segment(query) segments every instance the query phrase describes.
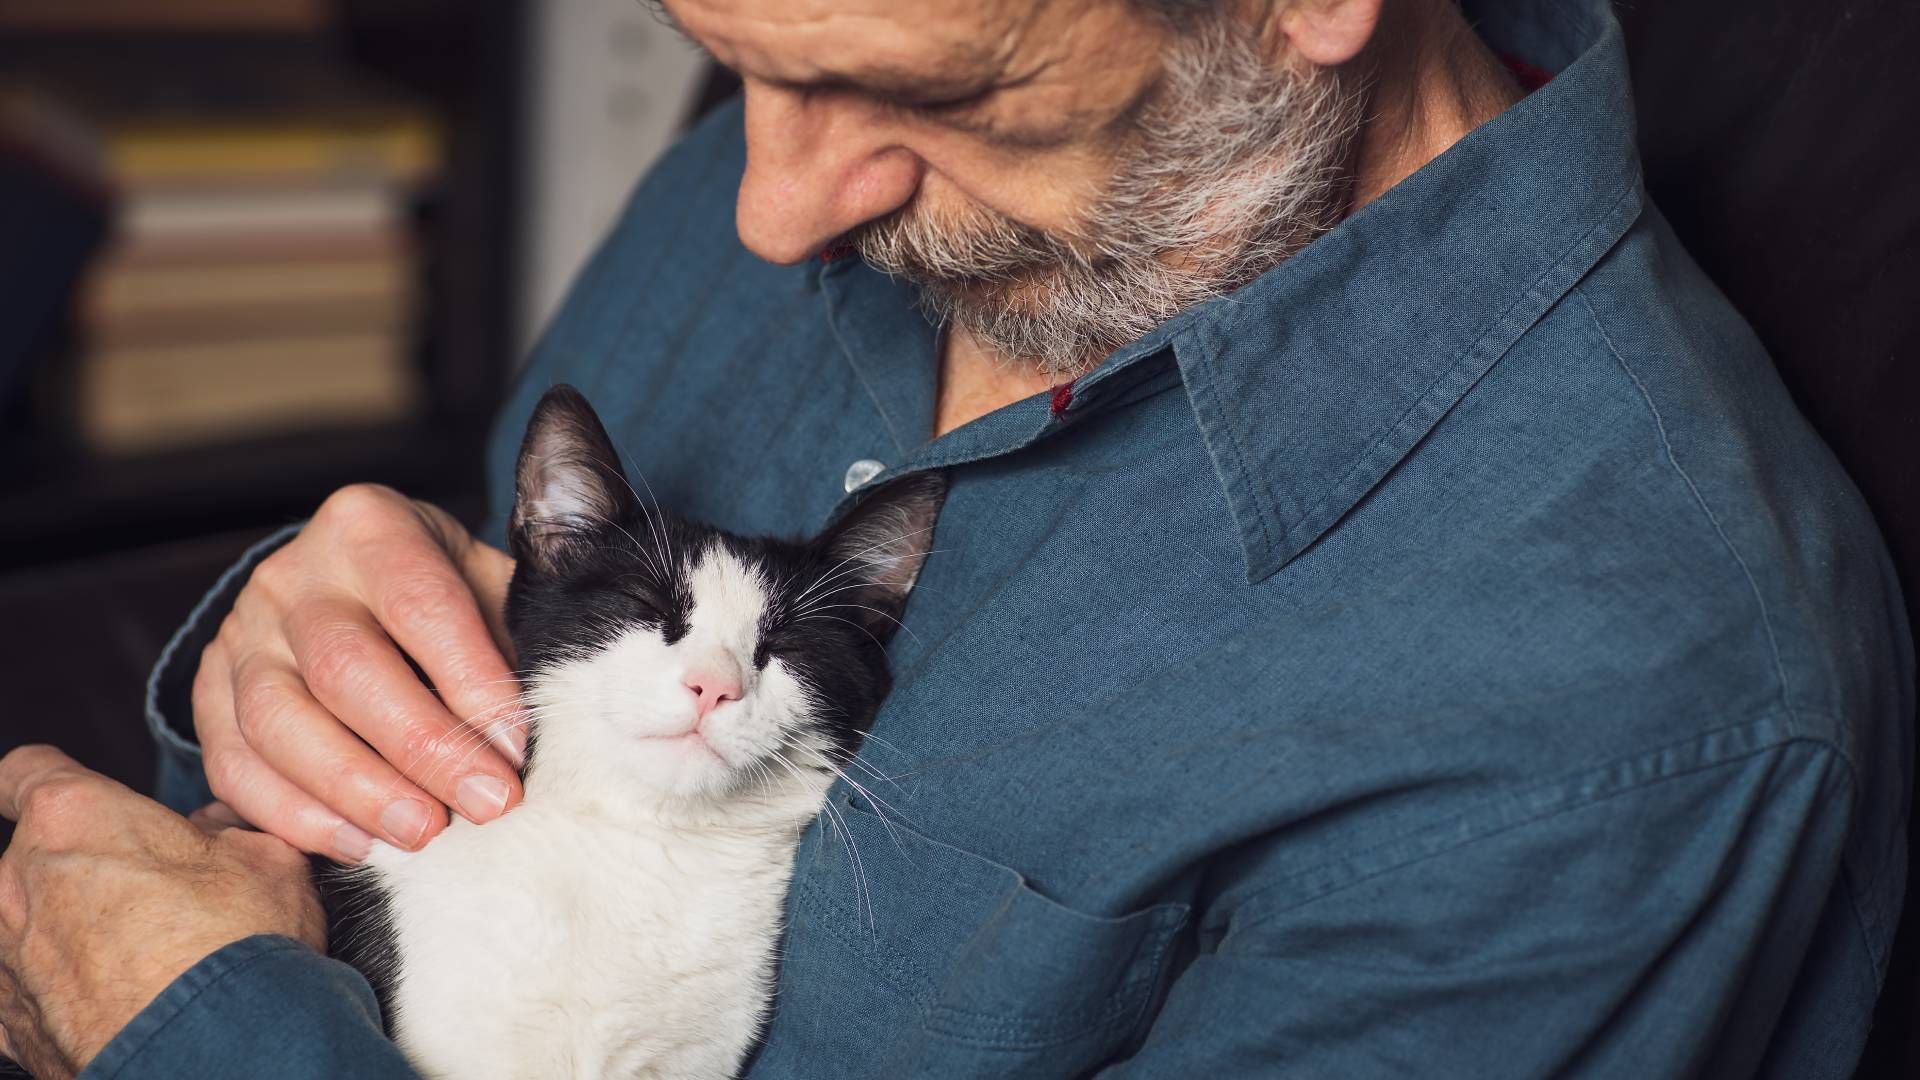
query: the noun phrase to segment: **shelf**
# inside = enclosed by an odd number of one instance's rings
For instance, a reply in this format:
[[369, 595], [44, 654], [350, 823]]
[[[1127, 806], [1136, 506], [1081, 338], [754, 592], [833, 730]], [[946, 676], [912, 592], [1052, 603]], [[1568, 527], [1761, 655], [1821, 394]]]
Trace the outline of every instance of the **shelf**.
[[70, 559], [219, 531], [299, 520], [336, 488], [359, 481], [381, 482], [446, 506], [470, 521], [480, 512], [484, 431], [476, 427], [423, 423], [408, 425], [290, 435], [131, 459], [28, 458], [10, 486], [0, 488], [0, 565], [11, 568]]

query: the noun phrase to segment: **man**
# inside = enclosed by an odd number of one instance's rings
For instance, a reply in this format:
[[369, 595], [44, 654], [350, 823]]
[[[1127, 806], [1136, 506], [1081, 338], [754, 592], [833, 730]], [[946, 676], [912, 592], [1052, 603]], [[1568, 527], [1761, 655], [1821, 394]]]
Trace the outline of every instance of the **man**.
[[1793, 409], [1751, 335], [1679, 248], [1640, 188], [1619, 31], [1602, 1], [1454, 6], [1447, 0], [1030, 0], [666, 0], [669, 16], [745, 78], [745, 104], [702, 125], [654, 172], [548, 332], [501, 422], [491, 462], [497, 513], [480, 538], [391, 492], [352, 488], [244, 561], [207, 599], [156, 671], [150, 712], [177, 808], [218, 797], [193, 826], [37, 747], [0, 761], [0, 811], [25, 817], [0, 870], [0, 955], [14, 988], [0, 1006], [10, 1044], [52, 1075], [406, 1076], [357, 974], [317, 954], [313, 903], [284, 844], [224, 826], [248, 821], [300, 848], [352, 861], [375, 839], [415, 848], [458, 813], [485, 823], [517, 801], [511, 669], [496, 644], [507, 559], [497, 549], [514, 445], [534, 397], [554, 380], [583, 386], [665, 505], [737, 530], [807, 532], [875, 478], [945, 468], [953, 488], [892, 658], [898, 681], [864, 754], [890, 780], [874, 802], [835, 791], [844, 833], [815, 824], [799, 848], [777, 1005], [752, 1076], [1848, 1074], [1862, 1044], [1902, 897], [1913, 669], [1893, 576], [1860, 499]]

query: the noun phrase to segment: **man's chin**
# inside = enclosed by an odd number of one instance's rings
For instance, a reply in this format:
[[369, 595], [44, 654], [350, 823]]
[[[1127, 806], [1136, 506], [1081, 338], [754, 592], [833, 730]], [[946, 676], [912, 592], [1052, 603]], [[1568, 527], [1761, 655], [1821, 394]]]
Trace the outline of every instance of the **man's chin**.
[[1045, 314], [1048, 300], [1055, 292], [1058, 274], [1050, 269], [1037, 269], [1006, 276], [965, 278], [928, 274], [905, 273], [900, 276], [941, 299], [943, 307], [986, 313], [1038, 317]]

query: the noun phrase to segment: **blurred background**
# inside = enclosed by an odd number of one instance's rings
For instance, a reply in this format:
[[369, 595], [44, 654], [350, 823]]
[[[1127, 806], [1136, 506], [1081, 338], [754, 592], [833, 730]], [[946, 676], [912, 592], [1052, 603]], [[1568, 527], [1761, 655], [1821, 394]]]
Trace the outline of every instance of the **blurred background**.
[[[529, 345], [647, 164], [690, 120], [737, 88], [634, 0], [0, 0], [0, 685], [0, 748], [42, 739], [139, 788], [150, 784], [153, 761], [140, 716], [144, 678], [171, 632], [218, 574], [253, 538], [307, 515], [332, 489], [361, 479], [387, 483], [474, 521], [481, 513], [481, 448], [488, 421]], [[1675, 0], [1659, 3], [1615, 3], [1627, 30], [1649, 189], [1688, 247], [1755, 326], [1800, 404], [1865, 492], [1903, 569], [1912, 613], [1920, 585], [1920, 148], [1911, 132], [1920, 108], [1920, 7], [1905, 0]], [[1913, 919], [1908, 920], [1862, 1076], [1920, 1076]]]
[[0, 566], [39, 565], [298, 517], [335, 486], [375, 478], [465, 510], [477, 491], [477, 442], [519, 358], [642, 170], [691, 112], [703, 73], [694, 53], [634, 0], [4, 0], [0, 6], [0, 443], [11, 466], [0, 480]]
[[201, 592], [257, 536], [309, 514], [328, 493], [355, 480], [384, 482], [475, 521], [481, 514], [481, 450], [490, 418], [530, 344], [644, 169], [677, 132], [733, 85], [637, 0], [0, 0], [0, 679], [12, 686], [0, 746], [45, 738], [128, 783], [147, 785], [153, 762], [139, 723], [144, 673]]

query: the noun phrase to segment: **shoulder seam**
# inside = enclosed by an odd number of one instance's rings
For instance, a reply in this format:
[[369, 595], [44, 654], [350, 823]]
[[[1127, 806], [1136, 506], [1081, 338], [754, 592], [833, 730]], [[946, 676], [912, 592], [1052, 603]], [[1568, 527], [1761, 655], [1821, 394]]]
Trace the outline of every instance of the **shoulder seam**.
[[1693, 478], [1678, 461], [1663, 418], [1645, 385], [1615, 343], [1586, 293], [1583, 284], [1573, 289], [1610, 354], [1638, 392], [1658, 435], [1661, 450], [1669, 465], [1682, 481], [1693, 500], [1740, 571], [1756, 604], [1761, 625], [1766, 639], [1777, 684], [1777, 695], [1781, 707], [1797, 733], [1800, 727], [1777, 635], [1770, 612], [1750, 565], [1729, 536], [1718, 516], [1708, 504]]

